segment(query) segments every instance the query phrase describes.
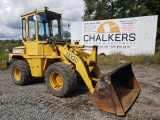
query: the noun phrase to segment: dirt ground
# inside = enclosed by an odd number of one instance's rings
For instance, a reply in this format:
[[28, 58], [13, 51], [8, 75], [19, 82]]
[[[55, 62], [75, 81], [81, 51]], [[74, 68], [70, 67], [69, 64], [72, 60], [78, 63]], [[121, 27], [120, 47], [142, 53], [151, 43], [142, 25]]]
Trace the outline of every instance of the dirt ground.
[[[145, 66], [139, 65], [141, 66], [134, 66], [133, 69], [135, 75], [139, 82], [141, 89], [140, 95], [129, 111], [127, 112], [126, 116], [120, 117], [110, 113], [106, 113], [98, 109], [94, 104], [92, 100], [92, 96], [84, 85], [79, 85], [75, 90], [72, 95], [66, 98], [58, 98], [54, 96], [48, 91], [44, 81], [39, 79], [34, 80], [31, 85], [23, 86], [18, 86], [13, 83], [10, 74], [10, 70], [0, 71], [0, 120], [14, 120], [12, 119], [21, 120], [39, 120], [37, 119], [44, 120], [68, 120], [66, 119], [75, 120], [82, 120], [86, 119], [91, 120], [114, 120], [112, 119], [121, 120], [160, 120], [160, 66]], [[102, 73], [108, 73], [115, 68], [108, 68], [103, 66], [101, 69]]]

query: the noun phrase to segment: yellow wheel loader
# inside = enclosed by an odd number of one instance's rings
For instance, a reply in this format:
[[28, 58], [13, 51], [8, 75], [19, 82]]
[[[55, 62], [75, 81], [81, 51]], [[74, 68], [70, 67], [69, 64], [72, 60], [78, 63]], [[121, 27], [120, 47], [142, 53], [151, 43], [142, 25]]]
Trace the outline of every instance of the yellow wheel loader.
[[[22, 26], [22, 41], [24, 46], [15, 47], [9, 55], [9, 61], [11, 64], [11, 72], [12, 78], [14, 83], [18, 85], [25, 85], [31, 82], [33, 77], [44, 77], [48, 88], [52, 94], [58, 97], [64, 97], [68, 95], [73, 91], [76, 86], [78, 76], [81, 76], [89, 90], [93, 96], [93, 100], [96, 105], [102, 110], [107, 112], [114, 113], [122, 117], [128, 109], [132, 104], [137, 97], [140, 91], [140, 88], [131, 67], [131, 63], [125, 65], [105, 75], [102, 75], [97, 65], [97, 46], [93, 46], [89, 49], [87, 46], [81, 45], [77, 41], [73, 44], [66, 43], [65, 41], [62, 41], [61, 26], [61, 14], [56, 13], [46, 9], [44, 10], [36, 10], [33, 12], [25, 14], [21, 16]], [[84, 51], [87, 49], [91, 50], [90, 54]], [[95, 86], [93, 85], [93, 81], [97, 82]]]

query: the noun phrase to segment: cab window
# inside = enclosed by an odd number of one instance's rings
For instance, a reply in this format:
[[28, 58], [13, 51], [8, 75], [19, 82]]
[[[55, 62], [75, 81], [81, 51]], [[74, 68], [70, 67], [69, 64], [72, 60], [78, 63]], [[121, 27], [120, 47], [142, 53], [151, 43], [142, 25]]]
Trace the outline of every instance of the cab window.
[[45, 13], [40, 13], [38, 14], [40, 18], [38, 21], [38, 40], [47, 40], [45, 39], [49, 38], [50, 34], [49, 36], [49, 27], [48, 22], [47, 22]]
[[33, 18], [33, 16], [29, 16], [28, 19], [28, 29], [29, 27], [28, 31], [30, 40], [35, 40], [36, 39], [35, 28], [35, 22]]
[[26, 21], [24, 17], [22, 20], [22, 39], [26, 41]]

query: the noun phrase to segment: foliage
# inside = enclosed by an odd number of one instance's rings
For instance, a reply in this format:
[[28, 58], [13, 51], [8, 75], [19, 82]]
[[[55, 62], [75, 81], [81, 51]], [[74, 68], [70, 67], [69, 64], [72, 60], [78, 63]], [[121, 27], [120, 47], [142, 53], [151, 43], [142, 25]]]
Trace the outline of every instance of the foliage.
[[4, 50], [7, 49], [11, 50], [13, 47], [20, 46], [22, 45], [22, 41], [20, 40], [0, 40], [0, 69], [2, 69], [6, 67], [6, 63], [8, 59], [8, 53]]
[[85, 2], [86, 9], [85, 10], [84, 20], [100, 20], [108, 18], [111, 18], [111, 13], [110, 15], [111, 11], [110, 8], [111, 4], [109, 0], [84, 0]]
[[141, 16], [154, 15], [158, 15], [159, 19], [158, 20], [158, 24], [157, 35], [160, 36], [160, 0], [84, 0], [85, 4], [85, 11], [84, 20], [100, 20], [104, 19], [119, 18], [134, 17]]
[[64, 37], [67, 39], [71, 36], [70, 32], [66, 31], [64, 31]]
[[118, 53], [119, 54], [115, 54], [104, 56], [98, 56], [98, 65], [101, 66], [109, 66], [107, 67], [120, 66], [118, 65], [128, 63], [132, 61], [133, 63], [133, 65], [151, 65], [155, 64], [156, 65], [160, 65], [160, 51], [158, 52], [154, 55], [140, 55], [130, 56], [126, 56], [122, 54]]

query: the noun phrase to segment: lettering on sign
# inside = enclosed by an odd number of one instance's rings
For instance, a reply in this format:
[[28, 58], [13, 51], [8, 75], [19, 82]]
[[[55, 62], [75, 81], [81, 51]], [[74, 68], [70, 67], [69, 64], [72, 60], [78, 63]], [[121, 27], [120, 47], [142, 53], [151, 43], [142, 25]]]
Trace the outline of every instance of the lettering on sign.
[[84, 40], [85, 42], [92, 41], [135, 41], [136, 39], [136, 34], [135, 33], [131, 33], [129, 34], [99, 34], [95, 35], [97, 34], [89, 35], [84, 35]]

